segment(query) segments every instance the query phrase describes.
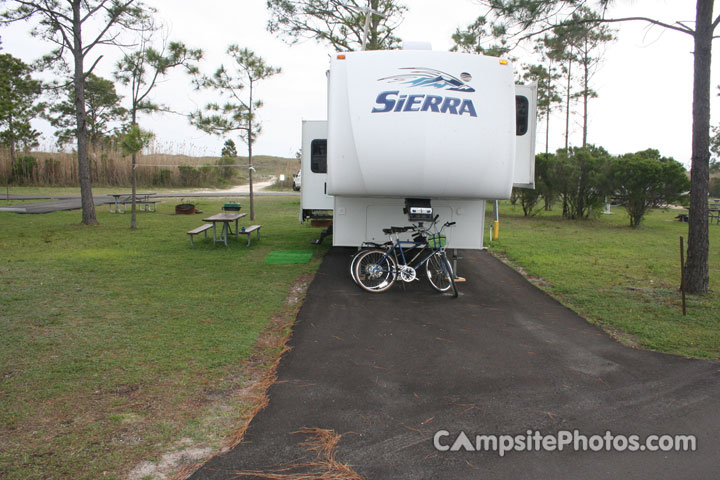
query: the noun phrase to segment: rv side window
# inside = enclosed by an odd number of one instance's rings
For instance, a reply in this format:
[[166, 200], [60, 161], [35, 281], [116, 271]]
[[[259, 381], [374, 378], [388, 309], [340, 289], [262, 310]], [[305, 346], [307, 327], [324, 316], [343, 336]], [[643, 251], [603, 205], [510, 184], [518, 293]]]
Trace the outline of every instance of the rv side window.
[[522, 136], [526, 134], [528, 130], [529, 116], [529, 102], [527, 98], [520, 95], [516, 95], [516, 136]]
[[327, 173], [327, 139], [316, 139], [311, 142], [311, 171], [314, 173]]

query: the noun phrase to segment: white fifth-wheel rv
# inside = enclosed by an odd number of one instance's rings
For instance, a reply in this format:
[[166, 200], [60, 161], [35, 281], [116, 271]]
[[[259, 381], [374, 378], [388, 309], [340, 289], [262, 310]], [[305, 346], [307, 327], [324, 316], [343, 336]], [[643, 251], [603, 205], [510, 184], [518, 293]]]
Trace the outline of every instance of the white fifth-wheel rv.
[[302, 132], [302, 188], [300, 220], [333, 217], [332, 242], [334, 246], [359, 246], [364, 242], [385, 242], [384, 227], [408, 225], [407, 209], [415, 205], [432, 209], [432, 216], [439, 215], [439, 222], [454, 221], [456, 225], [446, 231], [448, 247], [456, 249], [482, 249], [486, 200], [509, 199], [513, 185], [534, 189], [534, 163], [536, 112], [536, 85], [515, 85], [512, 66], [507, 60], [480, 55], [422, 50], [394, 50], [338, 53], [331, 60], [328, 75], [328, 121], [304, 121]]

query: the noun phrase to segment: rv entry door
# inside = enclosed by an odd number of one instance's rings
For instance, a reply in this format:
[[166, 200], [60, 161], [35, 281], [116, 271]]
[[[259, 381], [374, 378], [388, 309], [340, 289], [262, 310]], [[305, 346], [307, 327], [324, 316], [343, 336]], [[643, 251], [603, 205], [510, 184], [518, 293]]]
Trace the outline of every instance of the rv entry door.
[[537, 121], [537, 85], [533, 83], [528, 85], [516, 85], [515, 89], [516, 95], [516, 152], [513, 182], [514, 187], [534, 189], [536, 125]]
[[302, 127], [302, 164], [301, 169], [302, 175], [301, 198], [301, 221], [310, 218], [320, 215], [328, 216], [328, 211], [333, 209], [334, 202], [332, 196], [327, 195], [327, 121], [303, 121]]

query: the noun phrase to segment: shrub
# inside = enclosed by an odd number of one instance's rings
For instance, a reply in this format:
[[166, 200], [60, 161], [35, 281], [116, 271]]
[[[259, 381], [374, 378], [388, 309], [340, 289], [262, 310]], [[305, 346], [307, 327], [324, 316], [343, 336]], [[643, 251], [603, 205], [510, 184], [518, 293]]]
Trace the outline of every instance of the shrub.
[[172, 183], [172, 172], [170, 169], [160, 168], [153, 175], [152, 184], [158, 186], [170, 186]]
[[222, 156], [217, 162], [217, 165], [220, 166], [219, 171], [220, 178], [224, 180], [228, 180], [234, 177], [236, 173], [235, 165], [237, 164], [237, 157]]
[[182, 186], [196, 186], [199, 182], [200, 176], [200, 172], [195, 167], [182, 165], [178, 167]]
[[24, 155], [17, 158], [13, 166], [11, 175], [14, 183], [29, 183], [35, 179], [37, 171], [37, 160], [32, 156], [28, 155]]
[[552, 205], [558, 194], [557, 189], [556, 180], [553, 174], [557, 161], [556, 154], [547, 153], [536, 154], [535, 167], [535, 181], [536, 189], [543, 198], [544, 202], [544, 209], [549, 212], [552, 208]]
[[610, 159], [609, 153], [601, 147], [590, 146], [558, 150], [556, 163], [552, 175], [558, 192], [563, 199], [563, 215], [573, 219], [589, 217], [591, 212], [599, 212], [604, 202], [604, 197], [609, 189], [607, 172]]
[[720, 177], [714, 177], [716, 178], [711, 178], [710, 183], [709, 192], [710, 196], [717, 198], [720, 198]]
[[650, 149], [645, 151], [629, 154], [613, 159], [610, 170], [610, 179], [615, 197], [623, 204], [630, 218], [630, 226], [635, 228], [639, 226], [645, 213], [651, 208], [679, 201], [684, 193], [690, 188], [690, 183], [683, 165], [671, 158], [661, 157], [658, 151]]
[[540, 198], [540, 193], [539, 188], [533, 189], [513, 187], [513, 196], [517, 199], [519, 199], [523, 210], [524, 216], [534, 216], [534, 210]]

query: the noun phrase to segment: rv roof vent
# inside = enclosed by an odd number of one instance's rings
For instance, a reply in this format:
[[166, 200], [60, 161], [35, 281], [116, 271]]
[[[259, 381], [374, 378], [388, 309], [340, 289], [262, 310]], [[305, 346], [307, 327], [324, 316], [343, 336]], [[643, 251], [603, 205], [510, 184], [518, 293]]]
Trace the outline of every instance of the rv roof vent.
[[430, 42], [412, 41], [406, 41], [402, 43], [402, 50], [432, 50], [432, 46]]

